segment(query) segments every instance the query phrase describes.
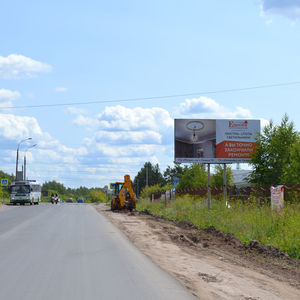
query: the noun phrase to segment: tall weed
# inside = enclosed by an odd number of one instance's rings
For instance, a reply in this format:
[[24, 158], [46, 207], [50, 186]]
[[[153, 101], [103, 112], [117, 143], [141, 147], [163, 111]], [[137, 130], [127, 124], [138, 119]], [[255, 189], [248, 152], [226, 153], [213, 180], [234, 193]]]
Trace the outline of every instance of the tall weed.
[[286, 252], [292, 257], [300, 259], [300, 204], [292, 204], [288, 205], [279, 213], [272, 210], [269, 205], [259, 205], [256, 201], [251, 200], [246, 203], [238, 202], [230, 203], [230, 207], [226, 206], [223, 201], [212, 201], [211, 209], [208, 212], [206, 200], [200, 199], [195, 199], [190, 196], [185, 196], [170, 202], [167, 206], [163, 203], [158, 202], [154, 203], [144, 201], [138, 204], [138, 210], [147, 209], [154, 214], [165, 216], [171, 219], [180, 220], [188, 220], [192, 222], [197, 226], [201, 228], [205, 228], [212, 226], [221, 231], [234, 234], [237, 238], [246, 243], [252, 240], [257, 240], [266, 245], [272, 245]]

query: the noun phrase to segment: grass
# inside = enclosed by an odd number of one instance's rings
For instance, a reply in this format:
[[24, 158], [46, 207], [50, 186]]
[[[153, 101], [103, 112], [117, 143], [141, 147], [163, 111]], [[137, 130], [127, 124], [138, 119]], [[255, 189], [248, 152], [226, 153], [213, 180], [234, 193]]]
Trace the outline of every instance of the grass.
[[1, 204], [6, 204], [10, 202], [10, 199], [8, 198], [4, 198], [4, 200], [1, 196], [0, 203]]
[[279, 249], [284, 251], [294, 258], [300, 259], [300, 204], [287, 205], [280, 213], [274, 212], [268, 205], [262, 206], [258, 205], [254, 202], [250, 201], [246, 204], [239, 202], [231, 203], [229, 209], [220, 201], [213, 201], [209, 212], [204, 201], [200, 199], [196, 200], [186, 195], [185, 197], [179, 198], [167, 205], [158, 202], [154, 203], [143, 201], [139, 202], [137, 206], [139, 210], [147, 209], [156, 215], [162, 215], [174, 220], [188, 220], [192, 222], [197, 226], [201, 228], [206, 228], [212, 226], [221, 231], [234, 234], [237, 238], [246, 243], [252, 240], [257, 240], [266, 245], [272, 245]]

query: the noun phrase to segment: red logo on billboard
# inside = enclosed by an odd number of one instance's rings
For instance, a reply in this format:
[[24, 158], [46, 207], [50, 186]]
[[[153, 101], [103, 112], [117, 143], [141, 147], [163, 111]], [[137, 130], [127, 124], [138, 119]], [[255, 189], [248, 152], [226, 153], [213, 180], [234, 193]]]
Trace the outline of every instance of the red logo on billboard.
[[247, 120], [243, 121], [239, 120], [233, 120], [229, 121], [229, 128], [247, 128], [248, 122]]

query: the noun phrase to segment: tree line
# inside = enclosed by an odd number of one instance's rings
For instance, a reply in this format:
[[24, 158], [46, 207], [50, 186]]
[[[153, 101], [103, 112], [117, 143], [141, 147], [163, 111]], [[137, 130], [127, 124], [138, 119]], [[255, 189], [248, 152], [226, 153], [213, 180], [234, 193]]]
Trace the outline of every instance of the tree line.
[[[208, 174], [207, 170], [205, 165], [201, 164], [195, 164], [188, 166], [182, 166], [178, 164], [174, 164], [173, 168], [169, 165], [163, 173], [161, 172], [158, 164], [154, 165], [147, 161], [135, 177], [133, 183], [135, 191], [137, 195], [144, 194], [146, 185], [146, 174], [148, 171], [148, 186], [153, 187], [150, 192], [157, 192], [172, 188], [175, 178], [179, 179], [178, 180], [178, 184], [175, 189], [181, 189], [194, 188], [198, 187], [207, 186]], [[211, 176], [211, 185], [216, 186], [223, 186], [223, 165], [216, 165], [214, 173]], [[227, 166], [226, 171], [226, 178], [228, 187], [233, 185], [233, 174], [231, 168]]]
[[52, 192], [54, 193], [58, 193], [59, 197], [64, 200], [68, 198], [72, 198], [74, 200], [78, 198], [83, 198], [86, 200], [84, 201], [93, 202], [105, 202], [106, 200], [106, 195], [102, 188], [89, 188], [82, 186], [78, 188], [72, 188], [66, 187], [61, 183], [54, 181], [48, 181], [50, 182], [45, 182], [42, 186], [42, 191], [43, 193], [47, 193], [49, 196]]

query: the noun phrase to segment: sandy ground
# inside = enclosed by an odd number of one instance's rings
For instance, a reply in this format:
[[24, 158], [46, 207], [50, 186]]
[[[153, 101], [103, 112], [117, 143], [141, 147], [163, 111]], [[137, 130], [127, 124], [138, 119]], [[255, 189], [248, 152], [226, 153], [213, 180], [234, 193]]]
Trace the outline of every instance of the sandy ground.
[[0, 211], [10, 208], [9, 207], [8, 205], [2, 204], [0, 202]]
[[95, 205], [96, 210], [107, 217], [115, 225], [146, 255], [154, 262], [177, 279], [200, 299], [242, 299], [246, 300], [267, 299], [300, 299], [300, 265], [299, 261], [291, 259], [286, 255], [271, 247], [263, 248], [255, 243], [250, 246], [246, 246], [231, 235], [222, 233], [212, 228], [205, 230], [195, 229], [192, 224], [185, 222], [178, 223], [166, 220], [142, 213], [136, 212], [132, 213], [126, 212], [112, 212], [105, 205]]

